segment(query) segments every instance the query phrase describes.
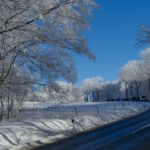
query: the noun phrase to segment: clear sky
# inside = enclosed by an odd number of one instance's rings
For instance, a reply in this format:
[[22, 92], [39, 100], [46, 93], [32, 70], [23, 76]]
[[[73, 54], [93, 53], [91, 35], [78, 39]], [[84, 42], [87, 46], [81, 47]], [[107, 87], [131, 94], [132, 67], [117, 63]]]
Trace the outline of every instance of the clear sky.
[[144, 48], [136, 48], [134, 44], [136, 43], [136, 38], [139, 25], [143, 23], [149, 25], [150, 25], [150, 0], [96, 0], [101, 7], [95, 11], [93, 17], [91, 21], [91, 29], [86, 34], [91, 51], [95, 54], [96, 58], [96, 62], [94, 63], [84, 56], [76, 56], [77, 69], [78, 73], [78, 80], [77, 84], [80, 84], [83, 79], [92, 77], [97, 76], [102, 76], [106, 80], [117, 80], [118, 73], [121, 67], [130, 60], [138, 59], [139, 51]]

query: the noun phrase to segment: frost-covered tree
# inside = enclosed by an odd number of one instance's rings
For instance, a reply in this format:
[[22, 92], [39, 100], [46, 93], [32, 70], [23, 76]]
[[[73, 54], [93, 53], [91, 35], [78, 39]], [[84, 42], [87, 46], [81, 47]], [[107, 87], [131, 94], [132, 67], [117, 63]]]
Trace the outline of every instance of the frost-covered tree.
[[86, 101], [105, 101], [107, 99], [115, 99], [121, 97], [120, 86], [120, 85], [119, 81], [106, 81], [101, 77], [92, 77], [94, 78], [85, 79], [82, 84], [82, 90], [84, 94], [85, 100]]
[[150, 42], [150, 27], [145, 25], [141, 25], [139, 29], [137, 40], [137, 45], [142, 46], [148, 44], [149, 46]]
[[[95, 6], [94, 0], [29, 0], [0, 0], [0, 59], [1, 69], [2, 71], [0, 81], [1, 85], [6, 80], [12, 68], [14, 63], [21, 65], [23, 69], [27, 71], [38, 72], [38, 77], [42, 76], [47, 79], [55, 76], [60, 77], [66, 77], [66, 75], [69, 71], [64, 72], [63, 67], [61, 69], [59, 60], [62, 53], [62, 58], [64, 62], [61, 66], [67, 67], [71, 68], [66, 60], [64, 55], [70, 55], [67, 50], [73, 51], [82, 54], [87, 54], [90, 58], [94, 58], [87, 46], [86, 41], [82, 33], [87, 26], [88, 28], [88, 17]], [[57, 53], [53, 59], [52, 58], [55, 52]], [[6, 62], [8, 62], [7, 67], [5, 65]], [[3, 73], [4, 69], [6, 73]], [[46, 47], [46, 49], [42, 47]]]
[[[11, 93], [9, 100], [10, 99], [8, 102], [8, 106], [12, 106], [11, 107], [10, 111], [11, 109], [12, 111], [13, 107], [12, 105], [14, 105], [15, 109], [20, 112], [21, 112], [23, 106], [23, 102], [28, 99], [26, 99], [29, 91], [33, 89], [32, 84], [36, 83], [35, 82], [34, 78], [25, 72], [21, 70], [19, 69], [21, 68], [17, 68], [14, 70], [18, 72], [13, 74], [15, 75], [12, 75], [12, 79], [11, 80], [7, 80], [6, 85], [8, 87], [8, 91], [9, 89]], [[3, 86], [5, 86], [4, 84]]]
[[82, 84], [82, 89], [85, 95], [85, 100], [88, 101], [99, 101], [100, 99], [99, 93], [102, 88], [104, 84], [104, 81], [102, 77], [100, 77], [96, 76], [98, 77], [89, 78], [84, 80]]
[[82, 96], [83, 95], [81, 89], [76, 86], [71, 83], [69, 83], [62, 81], [56, 81], [58, 82], [54, 82], [56, 83], [50, 86], [51, 87], [45, 86], [41, 87], [40, 89], [35, 91], [31, 93], [29, 93], [29, 96], [31, 100], [42, 101], [48, 101], [54, 103], [61, 103], [78, 102], [82, 102], [84, 100]]
[[101, 95], [102, 100], [111, 99], [109, 100], [113, 99], [116, 100], [114, 99], [122, 97], [121, 96], [120, 87], [120, 83], [117, 81], [110, 81], [112, 82], [108, 81], [110, 82], [105, 82], [104, 86], [102, 88], [101, 93], [100, 97]]
[[141, 64], [142, 68], [141, 66], [142, 69], [141, 70], [145, 80], [148, 82], [148, 86], [149, 92], [150, 94], [150, 48], [149, 48], [145, 50], [140, 53], [141, 59]]
[[141, 70], [141, 65], [140, 61], [132, 60], [134, 61], [131, 61], [124, 65], [120, 73], [120, 81], [123, 82], [124, 82], [126, 91], [126, 98], [130, 98], [127, 96], [129, 96], [128, 94], [128, 90], [130, 87], [131, 96], [132, 98], [133, 93], [133, 89], [135, 89], [135, 92], [137, 97], [139, 96], [139, 92], [142, 82], [143, 78], [144, 80], [143, 74]]
[[[72, 57], [72, 52], [80, 54], [86, 54], [89, 58], [94, 59], [93, 55], [88, 48], [84, 34], [85, 29], [89, 26], [88, 19], [93, 10], [96, 6], [94, 0], [0, 0], [0, 68], [0, 86], [1, 90], [0, 93], [1, 107], [3, 107], [3, 101], [5, 101], [4, 95], [11, 97], [9, 93], [14, 93], [15, 100], [17, 99], [16, 94], [18, 88], [18, 97], [23, 96], [24, 87], [25, 86], [29, 85], [33, 88], [37, 87], [37, 84], [43, 86], [50, 85], [52, 86], [55, 80], [60, 79], [64, 79], [70, 82], [75, 82], [76, 78], [76, 74], [75, 65], [74, 61]], [[17, 77], [18, 71], [14, 71], [16, 66], [26, 77], [22, 76]], [[29, 81], [27, 77], [31, 77], [35, 80]], [[19, 92], [19, 90], [23, 90], [23, 91]], [[17, 90], [12, 90], [12, 88]]]
[[0, 117], [2, 121], [4, 112], [5, 112], [5, 119], [6, 117], [6, 111], [7, 113], [7, 119], [9, 119], [11, 114], [11, 116], [15, 113], [12, 111], [18, 111], [22, 109], [22, 105], [26, 97], [29, 90], [32, 89], [32, 83], [34, 83], [35, 82], [33, 78], [28, 74], [19, 68], [15, 65], [11, 70], [10, 72], [10, 76], [8, 76], [7, 80], [2, 85], [1, 83], [0, 89], [1, 87], [0, 94], [0, 98], [1, 96], [0, 103], [0, 109], [1, 113]]
[[[58, 81], [60, 82], [56, 82], [57, 86], [57, 90], [55, 90], [55, 93], [57, 95], [56, 97], [57, 101], [64, 102], [79, 102], [83, 101], [82, 96], [82, 91], [80, 90], [81, 89], [71, 83], [64, 82], [62, 81]], [[52, 96], [51, 94], [55, 94], [54, 93], [50, 93], [50, 94], [50, 96]], [[52, 97], [50, 97], [50, 98], [51, 99]]]

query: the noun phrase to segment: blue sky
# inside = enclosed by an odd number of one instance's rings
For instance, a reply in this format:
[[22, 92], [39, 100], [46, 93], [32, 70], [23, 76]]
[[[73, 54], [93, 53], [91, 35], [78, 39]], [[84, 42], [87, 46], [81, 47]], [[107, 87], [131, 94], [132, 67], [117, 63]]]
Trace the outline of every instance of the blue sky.
[[88, 41], [89, 47], [96, 57], [96, 62], [94, 63], [84, 56], [77, 56], [75, 57], [77, 65], [78, 76], [78, 80], [77, 84], [80, 84], [83, 79], [92, 77], [97, 76], [102, 76], [106, 80], [117, 80], [118, 73], [121, 67], [130, 60], [138, 59], [139, 51], [144, 48], [136, 48], [134, 44], [136, 43], [136, 39], [138, 28], [140, 24], [145, 23], [146, 25], [150, 25], [150, 0], [97, 0], [97, 2], [101, 7], [95, 11], [93, 17], [90, 22], [91, 24], [91, 28], [86, 34]]

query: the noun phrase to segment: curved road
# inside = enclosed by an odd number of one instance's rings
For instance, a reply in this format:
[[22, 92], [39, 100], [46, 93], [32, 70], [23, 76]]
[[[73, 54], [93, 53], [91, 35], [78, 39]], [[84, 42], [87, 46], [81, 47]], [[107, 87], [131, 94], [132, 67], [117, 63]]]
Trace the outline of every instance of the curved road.
[[35, 149], [36, 150], [150, 150], [150, 109], [145, 112], [133, 117], [119, 121], [98, 128], [93, 130], [78, 134], [69, 138], [56, 142], [52, 144], [48, 144]]

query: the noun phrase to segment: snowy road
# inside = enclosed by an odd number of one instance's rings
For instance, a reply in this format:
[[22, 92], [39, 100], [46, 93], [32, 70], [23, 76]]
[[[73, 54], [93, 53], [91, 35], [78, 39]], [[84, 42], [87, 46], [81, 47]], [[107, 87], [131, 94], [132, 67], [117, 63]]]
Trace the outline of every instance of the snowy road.
[[51, 144], [35, 149], [38, 150], [61, 150], [59, 149], [66, 150], [149, 150], [150, 148], [150, 110], [147, 111], [137, 116], [135, 116], [131, 118], [120, 121], [98, 128], [94, 130], [79, 134], [67, 139]]

